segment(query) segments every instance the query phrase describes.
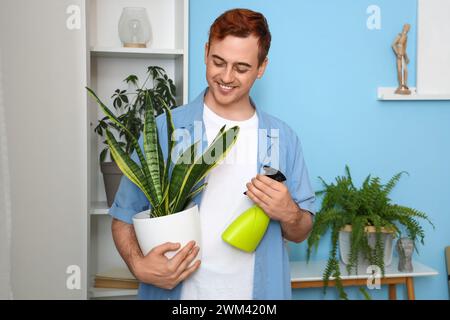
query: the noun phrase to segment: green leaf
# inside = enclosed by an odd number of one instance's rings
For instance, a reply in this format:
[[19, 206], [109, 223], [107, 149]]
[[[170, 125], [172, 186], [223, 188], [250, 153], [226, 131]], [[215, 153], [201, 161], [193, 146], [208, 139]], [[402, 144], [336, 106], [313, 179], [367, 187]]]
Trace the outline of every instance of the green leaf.
[[136, 86], [138, 86], [138, 77], [135, 75], [129, 75], [124, 81], [127, 83], [131, 83]]
[[172, 165], [172, 153], [174, 145], [173, 134], [175, 130], [171, 112], [169, 107], [166, 104], [162, 98], [160, 98], [163, 106], [163, 108], [165, 111], [166, 121], [167, 133], [168, 145], [166, 165], [165, 164], [163, 179], [163, 187], [168, 189], [169, 183], [169, 174], [170, 168]]
[[[146, 164], [146, 160], [143, 154], [136, 137], [133, 134], [122, 122], [117, 119], [117, 118], [111, 111], [98, 97], [90, 88], [86, 87], [90, 95], [95, 99], [102, 110], [109, 119], [112, 122], [122, 129], [127, 135], [128, 141], [136, 152], [140, 161], [145, 178], [150, 179], [151, 177]], [[151, 195], [154, 197], [148, 200], [155, 202], [155, 195]], [[153, 190], [153, 184], [149, 182], [149, 187]]]
[[130, 156], [125, 153], [118, 144], [116, 140], [109, 130], [107, 130], [106, 133], [108, 144], [109, 144], [111, 153], [114, 160], [120, 169], [134, 184], [140, 188], [147, 198], [153, 207], [158, 203], [153, 199], [149, 193], [149, 190], [147, 182], [143, 173], [136, 162], [133, 161]]
[[385, 186], [384, 189], [385, 194], [388, 195], [395, 186], [400, 179], [402, 174], [406, 174], [409, 175], [409, 173], [405, 171], [402, 171], [393, 176]]
[[195, 154], [199, 141], [189, 146], [178, 158], [174, 167], [172, 171], [170, 183], [168, 187], [169, 191], [168, 197], [168, 201], [171, 202], [175, 199], [175, 202], [180, 191], [180, 187], [183, 183], [184, 180], [187, 175], [190, 168], [194, 162], [195, 158]]
[[365, 288], [361, 287], [359, 287], [359, 290], [363, 295], [366, 300], [372, 300], [371, 297]]
[[162, 197], [161, 179], [160, 164], [163, 160], [161, 157], [162, 156], [158, 149], [159, 148], [157, 127], [153, 113], [153, 104], [148, 93], [146, 97], [146, 102], [147, 106], [146, 110], [144, 126], [144, 134], [143, 132], [144, 140], [144, 150], [146, 158], [145, 166], [147, 166], [155, 192], [155, 196], [160, 204]]
[[204, 187], [205, 189], [207, 185], [207, 183], [203, 183], [205, 184], [200, 185], [198, 188], [193, 191], [188, 195], [187, 202], [190, 202], [196, 195], [202, 191], [203, 191]]
[[100, 154], [100, 163], [106, 162], [105, 161], [108, 150], [108, 148], [104, 148]]
[[179, 187], [179, 190], [176, 202], [172, 212], [178, 212], [184, 209], [189, 194], [194, 187], [224, 158], [236, 141], [239, 131], [239, 127], [235, 126], [224, 132], [221, 130], [209, 147], [201, 156], [197, 158], [189, 168], [184, 178], [182, 183]]

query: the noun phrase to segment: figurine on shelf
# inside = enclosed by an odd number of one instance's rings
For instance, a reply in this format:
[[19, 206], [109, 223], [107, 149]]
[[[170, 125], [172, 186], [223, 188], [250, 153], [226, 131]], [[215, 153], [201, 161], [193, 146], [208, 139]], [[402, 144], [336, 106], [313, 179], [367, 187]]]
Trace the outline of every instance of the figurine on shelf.
[[404, 238], [400, 238], [397, 242], [397, 249], [399, 257], [398, 270], [402, 272], [412, 272], [413, 270], [412, 260], [412, 256], [414, 248], [414, 242], [412, 239], [403, 237]]
[[399, 85], [395, 92], [396, 94], [409, 95], [411, 94], [411, 92], [407, 85], [407, 74], [408, 76], [407, 64], [409, 64], [409, 60], [408, 56], [406, 52], [407, 42], [407, 34], [410, 29], [410, 24], [405, 24], [401, 33], [399, 33], [392, 44], [392, 48], [396, 55], [397, 73]]

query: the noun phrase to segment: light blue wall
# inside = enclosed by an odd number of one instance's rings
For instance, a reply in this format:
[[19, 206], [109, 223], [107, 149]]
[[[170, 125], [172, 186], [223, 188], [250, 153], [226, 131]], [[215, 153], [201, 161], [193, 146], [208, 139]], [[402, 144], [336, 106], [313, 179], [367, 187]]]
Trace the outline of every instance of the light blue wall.
[[[395, 36], [408, 21], [411, 25], [408, 50], [411, 60], [410, 85], [415, 86], [416, 32], [416, 0], [314, 0], [246, 1], [190, 0], [190, 99], [194, 98], [206, 85], [203, 52], [209, 26], [218, 15], [229, 8], [244, 7], [262, 12], [268, 19], [273, 38], [268, 69], [264, 77], [256, 83], [251, 95], [260, 107], [285, 121], [296, 130], [301, 139], [312, 183], [317, 191], [320, 187], [317, 176], [321, 176], [328, 181], [343, 173], [345, 164], [349, 165], [358, 184], [369, 173], [379, 176], [385, 181], [398, 171], [407, 170], [411, 176], [404, 176], [392, 193], [392, 201], [427, 212], [436, 226], [435, 230], [424, 224], [426, 235], [425, 246], [419, 248], [419, 254], [415, 258], [438, 270], [440, 275], [416, 280], [416, 298], [421, 299], [448, 299], [448, 293], [443, 248], [450, 243], [450, 101], [402, 102], [376, 101], [377, 86], [397, 86], [394, 56], [390, 47]], [[294, 290], [294, 299], [334, 299], [338, 296], [332, 288], [324, 298], [320, 289]], [[366, 8], [373, 3], [381, 8], [381, 30], [368, 30]], [[291, 246], [291, 259], [296, 260], [305, 259], [305, 244]], [[325, 259], [328, 255], [329, 244], [326, 238], [313, 259]], [[371, 293], [374, 299], [382, 299], [388, 296], [384, 288]], [[362, 298], [356, 289], [349, 289], [351, 299]], [[398, 288], [398, 298], [404, 298], [404, 290]]]

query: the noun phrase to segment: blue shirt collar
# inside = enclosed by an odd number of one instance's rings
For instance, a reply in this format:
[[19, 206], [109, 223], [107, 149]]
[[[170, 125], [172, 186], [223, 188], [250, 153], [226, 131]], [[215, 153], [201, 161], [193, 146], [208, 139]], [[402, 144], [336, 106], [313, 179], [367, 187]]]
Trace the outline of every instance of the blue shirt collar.
[[[278, 136], [272, 134], [272, 123], [268, 115], [257, 107], [256, 104], [250, 96], [250, 102], [255, 109], [258, 117], [258, 126], [259, 132], [265, 132], [266, 136], [266, 139], [262, 139], [261, 135], [258, 132], [258, 154], [257, 167], [259, 173], [263, 173], [262, 167], [265, 165], [271, 165], [270, 161], [265, 157], [261, 160], [261, 153], [264, 149], [265, 155], [269, 154], [275, 140], [273, 140], [278, 138]], [[205, 128], [203, 119], [204, 99], [206, 93], [209, 88], [205, 88], [190, 104], [192, 108], [191, 112], [184, 117], [184, 121], [189, 124], [188, 127], [192, 132], [194, 125], [195, 121], [202, 121], [202, 132], [205, 132]], [[202, 144], [203, 150], [206, 150], [207, 146], [207, 141], [203, 139]]]
[[[205, 88], [191, 103], [193, 106], [192, 112], [189, 116], [189, 119], [186, 119], [188, 123], [192, 123], [195, 121], [203, 121], [204, 98], [208, 89], [209, 88]], [[250, 96], [250, 102], [255, 109], [258, 117], [258, 124], [259, 122], [258, 129], [270, 129], [270, 121], [268, 121], [266, 114], [259, 109], [256, 104]], [[270, 138], [270, 131], [269, 133], [268, 132]]]

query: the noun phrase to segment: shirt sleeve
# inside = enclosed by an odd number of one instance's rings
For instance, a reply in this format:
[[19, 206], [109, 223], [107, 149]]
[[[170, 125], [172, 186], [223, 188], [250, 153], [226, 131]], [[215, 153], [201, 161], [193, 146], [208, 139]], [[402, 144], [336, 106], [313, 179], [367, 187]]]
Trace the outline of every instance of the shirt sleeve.
[[[132, 224], [132, 216], [138, 213], [149, 209], [149, 201], [141, 190], [130, 180], [124, 175], [123, 175], [117, 192], [113, 203], [109, 211], [110, 215], [115, 218], [129, 224]], [[136, 163], [140, 163], [138, 156], [136, 151], [134, 151], [131, 157]], [[142, 135], [139, 140], [139, 145], [142, 146], [143, 140]]]
[[294, 152], [292, 152], [293, 158], [290, 175], [286, 178], [290, 180], [289, 188], [291, 195], [293, 199], [298, 205], [301, 209], [309, 211], [310, 213], [314, 215], [316, 211], [315, 208], [315, 194], [311, 186], [307, 168], [304, 160], [302, 148], [300, 140], [294, 132], [293, 137], [294, 143], [291, 145], [294, 146]]

